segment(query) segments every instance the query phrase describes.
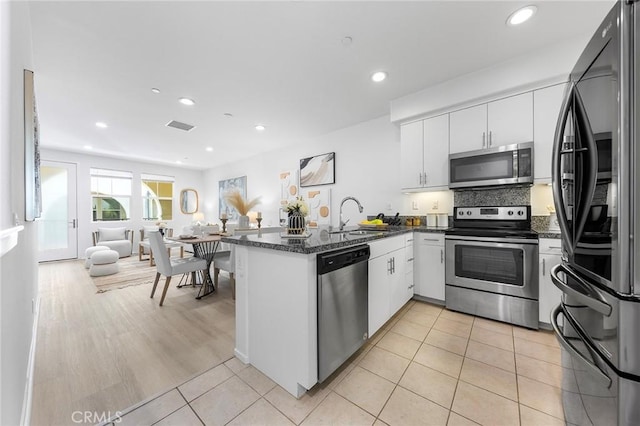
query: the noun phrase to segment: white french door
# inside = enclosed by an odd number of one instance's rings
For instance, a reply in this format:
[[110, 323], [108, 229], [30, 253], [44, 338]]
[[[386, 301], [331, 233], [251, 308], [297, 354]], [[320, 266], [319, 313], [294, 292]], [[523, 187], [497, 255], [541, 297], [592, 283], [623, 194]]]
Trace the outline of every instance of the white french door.
[[42, 215], [39, 220], [38, 233], [39, 261], [48, 261], [77, 258], [77, 214], [76, 181], [76, 165], [71, 163], [47, 161], [42, 161], [41, 168]]

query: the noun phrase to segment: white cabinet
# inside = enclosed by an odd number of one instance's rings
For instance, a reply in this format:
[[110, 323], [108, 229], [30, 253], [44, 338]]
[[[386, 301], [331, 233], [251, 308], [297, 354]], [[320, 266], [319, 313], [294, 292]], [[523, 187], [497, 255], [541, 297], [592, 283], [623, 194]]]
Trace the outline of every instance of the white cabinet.
[[551, 280], [550, 273], [551, 268], [561, 262], [561, 239], [549, 239], [541, 238], [539, 241], [539, 322], [550, 324], [550, 314], [552, 309], [559, 304], [561, 300], [562, 292], [555, 286]]
[[551, 183], [551, 169], [552, 151], [556, 126], [560, 112], [567, 84], [563, 83], [534, 91], [534, 178], [536, 183]]
[[450, 113], [450, 153], [454, 153], [477, 150], [511, 144], [529, 142], [533, 141], [533, 95], [531, 91], [522, 94], [479, 105]]
[[408, 289], [406, 269], [407, 265], [406, 245], [405, 235], [401, 235], [370, 242], [371, 254], [368, 271], [369, 275], [369, 302], [368, 306], [369, 316], [369, 336], [371, 336], [399, 310], [413, 295], [412, 288]]
[[447, 114], [423, 120], [405, 124], [401, 126], [401, 183], [403, 189], [428, 188], [446, 187], [448, 182], [449, 124], [449, 115]]
[[415, 233], [416, 236], [415, 241], [415, 294], [424, 297], [440, 301], [445, 301], [445, 281], [444, 234], [428, 233]]

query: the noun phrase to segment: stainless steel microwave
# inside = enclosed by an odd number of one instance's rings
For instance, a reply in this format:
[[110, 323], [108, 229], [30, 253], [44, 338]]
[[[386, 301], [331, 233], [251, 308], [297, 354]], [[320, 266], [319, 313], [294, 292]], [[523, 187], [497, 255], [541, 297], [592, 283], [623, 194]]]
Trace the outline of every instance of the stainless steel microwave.
[[449, 154], [449, 189], [491, 186], [499, 186], [517, 184], [533, 184], [533, 142], [526, 143], [507, 145], [491, 148], [453, 154]]

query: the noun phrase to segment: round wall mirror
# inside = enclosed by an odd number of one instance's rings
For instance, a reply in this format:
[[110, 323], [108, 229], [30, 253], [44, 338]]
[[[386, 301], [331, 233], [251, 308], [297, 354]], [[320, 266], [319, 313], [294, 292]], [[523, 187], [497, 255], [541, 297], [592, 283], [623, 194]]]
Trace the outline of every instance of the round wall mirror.
[[196, 190], [187, 188], [189, 189], [183, 189], [180, 194], [180, 208], [182, 213], [187, 214], [192, 214], [198, 212], [198, 194]]

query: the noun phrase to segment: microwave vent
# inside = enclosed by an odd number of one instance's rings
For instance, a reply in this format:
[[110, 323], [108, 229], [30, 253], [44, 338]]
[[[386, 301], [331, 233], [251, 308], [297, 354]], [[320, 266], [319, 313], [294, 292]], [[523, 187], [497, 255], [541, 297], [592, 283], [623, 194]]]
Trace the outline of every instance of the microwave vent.
[[166, 124], [167, 127], [170, 127], [185, 131], [191, 131], [195, 126], [177, 121], [173, 120]]

